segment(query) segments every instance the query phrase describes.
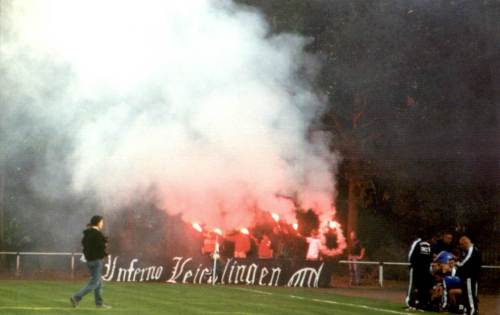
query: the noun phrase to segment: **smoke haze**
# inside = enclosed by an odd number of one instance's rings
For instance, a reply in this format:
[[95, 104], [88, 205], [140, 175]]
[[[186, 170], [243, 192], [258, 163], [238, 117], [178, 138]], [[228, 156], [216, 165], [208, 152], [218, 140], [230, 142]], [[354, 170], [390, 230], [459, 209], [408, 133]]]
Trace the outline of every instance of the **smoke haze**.
[[[92, 198], [106, 211], [115, 211], [147, 196], [170, 214], [181, 214], [187, 222], [195, 221], [225, 228], [247, 226], [257, 210], [274, 211], [290, 222], [295, 220], [294, 207], [290, 200], [278, 196], [296, 196], [304, 208], [314, 208], [320, 215], [330, 216], [334, 211], [336, 156], [329, 151], [326, 138], [322, 134], [308, 132], [309, 123], [322, 111], [322, 98], [311, 87], [318, 65], [314, 57], [304, 53], [305, 38], [294, 35], [270, 35], [268, 26], [259, 12], [224, 1], [88, 1], [43, 0], [39, 1], [3, 1], [1, 31], [1, 84], [3, 159], [17, 159], [20, 147], [31, 145], [40, 156], [32, 182], [36, 191], [46, 198]], [[32, 132], [45, 139], [43, 149], [22, 140]]]

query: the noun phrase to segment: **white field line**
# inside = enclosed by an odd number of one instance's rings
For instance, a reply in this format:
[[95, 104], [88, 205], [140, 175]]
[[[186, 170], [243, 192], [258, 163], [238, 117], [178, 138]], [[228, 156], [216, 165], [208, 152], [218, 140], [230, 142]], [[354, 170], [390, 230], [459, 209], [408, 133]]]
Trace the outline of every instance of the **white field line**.
[[[308, 298], [300, 296], [292, 295], [281, 295], [282, 296], [287, 296], [291, 298], [296, 299], [310, 301], [318, 303], [322, 303], [336, 305], [345, 306], [355, 308], [368, 310], [385, 313], [393, 314], [408, 315], [410, 312], [404, 312], [386, 309], [368, 306], [367, 305], [348, 303], [329, 300], [318, 299], [314, 298]], [[255, 289], [239, 288], [235, 288], [233, 289], [264, 295], [275, 295], [280, 297], [280, 294], [276, 294], [269, 292]]]
[[246, 288], [236, 287], [237, 288], [232, 288], [237, 290], [244, 291], [258, 294], [265, 295], [273, 295], [273, 293], [259, 290], [254, 289], [250, 289]]
[[84, 308], [82, 307], [74, 308], [70, 306], [66, 307], [51, 307], [35, 306], [31, 307], [27, 306], [0, 306], [0, 310], [15, 310], [36, 311], [67, 311], [78, 310], [99, 311], [99, 309], [95, 308]]
[[261, 313], [253, 313], [243, 312], [225, 311], [208, 311], [204, 310], [205, 314], [228, 314], [235, 315], [239, 314], [244, 315], [253, 315], [253, 314], [257, 315], [261, 315]]
[[403, 312], [385, 309], [359, 304], [340, 302], [329, 300], [316, 299], [314, 298], [310, 299], [298, 296], [290, 295], [288, 295], [292, 298], [298, 299], [307, 300], [320, 303], [330, 304], [344, 306], [369, 310], [380, 312], [395, 314], [402, 314], [406, 315], [409, 313], [407, 312]]

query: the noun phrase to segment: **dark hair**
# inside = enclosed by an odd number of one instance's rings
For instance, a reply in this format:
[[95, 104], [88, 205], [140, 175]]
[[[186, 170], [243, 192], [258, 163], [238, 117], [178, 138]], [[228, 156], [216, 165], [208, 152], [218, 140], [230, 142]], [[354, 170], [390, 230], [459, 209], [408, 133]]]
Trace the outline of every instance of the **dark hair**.
[[460, 234], [458, 238], [459, 241], [464, 237], [468, 239], [470, 242], [474, 243], [473, 238], [467, 234]]
[[89, 228], [91, 226], [97, 226], [103, 219], [103, 217], [98, 215], [94, 215], [90, 220], [89, 225], [88, 223]]

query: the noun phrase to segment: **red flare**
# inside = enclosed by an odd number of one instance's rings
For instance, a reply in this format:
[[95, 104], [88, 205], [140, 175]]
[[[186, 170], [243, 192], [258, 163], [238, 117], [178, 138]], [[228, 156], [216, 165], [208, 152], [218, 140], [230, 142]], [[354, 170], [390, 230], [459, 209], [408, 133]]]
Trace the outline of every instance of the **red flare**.
[[202, 227], [199, 223], [195, 222], [193, 224], [192, 222], [192, 226], [196, 231], [200, 232], [203, 232], [203, 228]]
[[271, 215], [274, 221], [279, 222], [280, 216], [276, 213], [272, 213]]
[[299, 226], [298, 223], [294, 223], [293, 222], [292, 227], [295, 231], [297, 231]]
[[330, 221], [328, 225], [329, 228], [331, 229], [335, 229], [339, 227], [339, 223], [335, 221]]
[[240, 231], [242, 234], [249, 235], [250, 233], [248, 229], [246, 228], [241, 228]]
[[223, 235], [223, 233], [221, 229], [220, 228], [216, 228], [212, 231], [215, 233], [221, 236]]

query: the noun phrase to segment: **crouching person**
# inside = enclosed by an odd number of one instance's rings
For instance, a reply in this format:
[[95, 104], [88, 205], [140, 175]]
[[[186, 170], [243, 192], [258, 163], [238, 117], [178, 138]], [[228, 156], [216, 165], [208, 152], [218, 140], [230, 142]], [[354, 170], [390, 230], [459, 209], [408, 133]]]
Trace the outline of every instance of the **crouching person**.
[[85, 231], [83, 232], [84, 236], [82, 240], [83, 251], [90, 274], [90, 280], [82, 289], [71, 297], [70, 301], [73, 307], [77, 307], [82, 298], [87, 294], [94, 291], [95, 303], [98, 308], [111, 308], [110, 306], [103, 303], [102, 292], [102, 282], [103, 260], [107, 255], [106, 249], [107, 245], [107, 240], [101, 231], [104, 224], [103, 217], [97, 215], [92, 217]]
[[462, 284], [460, 278], [454, 275], [450, 275], [444, 277], [443, 283], [444, 289], [442, 303], [442, 309], [447, 311], [450, 313], [463, 313], [463, 306], [460, 302], [460, 298], [462, 293], [462, 288], [461, 290]]

